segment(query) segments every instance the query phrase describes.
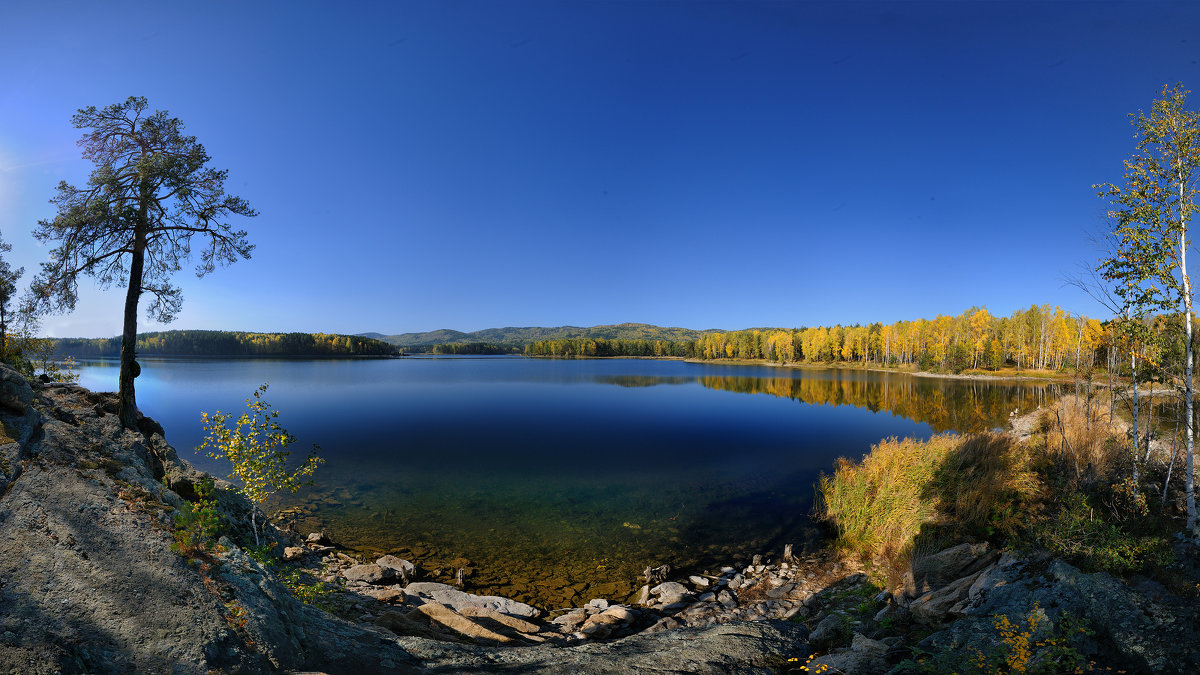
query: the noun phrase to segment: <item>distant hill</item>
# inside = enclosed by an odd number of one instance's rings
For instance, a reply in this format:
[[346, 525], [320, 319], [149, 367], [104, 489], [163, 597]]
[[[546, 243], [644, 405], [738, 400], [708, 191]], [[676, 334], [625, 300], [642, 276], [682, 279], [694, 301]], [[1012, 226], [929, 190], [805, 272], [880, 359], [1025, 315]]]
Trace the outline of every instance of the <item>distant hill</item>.
[[569, 326], [549, 327], [515, 327], [491, 328], [468, 333], [447, 329], [418, 333], [406, 333], [394, 335], [385, 335], [378, 333], [363, 333], [359, 335], [380, 340], [401, 348], [431, 347], [435, 345], [457, 343], [486, 343], [510, 347], [520, 347], [533, 341], [581, 338], [588, 339], [685, 341], [694, 340], [707, 333], [724, 332], [718, 329], [697, 330], [675, 327], [666, 327], [637, 323], [623, 323], [623, 324], [586, 327]]

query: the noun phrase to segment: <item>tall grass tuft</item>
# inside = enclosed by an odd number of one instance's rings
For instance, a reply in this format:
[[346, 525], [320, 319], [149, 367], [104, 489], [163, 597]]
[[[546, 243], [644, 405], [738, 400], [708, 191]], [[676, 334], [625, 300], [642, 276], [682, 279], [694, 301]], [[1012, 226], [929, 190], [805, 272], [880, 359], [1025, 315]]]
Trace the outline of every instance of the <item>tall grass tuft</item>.
[[966, 436], [942, 434], [925, 441], [892, 438], [875, 445], [860, 463], [840, 458], [833, 476], [823, 475], [819, 483], [822, 501], [818, 515], [834, 524], [839, 534], [838, 546], [883, 565], [889, 578], [895, 578], [908, 565], [915, 547], [934, 547], [968, 536], [1009, 535], [1015, 533], [1034, 506], [1042, 489], [1027, 448], [1002, 434], [988, 433]]
[[822, 498], [819, 516], [835, 525], [839, 534], [839, 546], [888, 564], [897, 562], [910, 554], [913, 541], [924, 523], [932, 521], [938, 514], [936, 500], [924, 496], [937, 475], [937, 470], [944, 458], [961, 443], [960, 437], [943, 433], [926, 441], [891, 438], [876, 444], [860, 463], [843, 458], [838, 460], [834, 474], [820, 476], [820, 491]]
[[1036, 510], [1039, 499], [1043, 492], [1043, 485], [1034, 467], [1034, 459], [1030, 448], [1005, 434], [990, 432], [963, 437], [958, 446], [943, 459], [933, 486], [940, 514], [953, 522], [962, 533], [984, 536], [1001, 535], [1007, 537], [1014, 535]]

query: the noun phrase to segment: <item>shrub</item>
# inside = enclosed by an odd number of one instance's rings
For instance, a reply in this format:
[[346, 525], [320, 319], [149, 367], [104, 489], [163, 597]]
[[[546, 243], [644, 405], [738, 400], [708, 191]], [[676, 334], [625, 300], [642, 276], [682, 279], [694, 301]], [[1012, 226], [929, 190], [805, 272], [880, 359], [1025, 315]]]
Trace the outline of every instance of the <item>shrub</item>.
[[1088, 495], [1074, 492], [1061, 495], [1058, 509], [1053, 515], [1038, 523], [1034, 530], [1036, 540], [1053, 554], [1071, 561], [1086, 569], [1094, 569], [1116, 574], [1140, 572], [1169, 565], [1174, 557], [1168, 538], [1151, 534], [1135, 534], [1116, 524], [1109, 523], [1096, 511]]
[[199, 498], [195, 503], [184, 502], [183, 506], [176, 513], [174, 517], [175, 528], [173, 533], [174, 541], [171, 545], [172, 550], [190, 560], [205, 559], [217, 548], [217, 539], [225, 524], [213, 495], [214, 485], [212, 478], [199, 481], [195, 488]]
[[1044, 610], [1035, 602], [1025, 617], [1014, 622], [1007, 615], [994, 615], [993, 623], [999, 643], [985, 651], [971, 645], [945, 650], [935, 654], [918, 652], [915, 660], [906, 661], [900, 665], [901, 672], [941, 673], [953, 672], [965, 675], [987, 675], [1003, 673], [1037, 673], [1042, 674], [1082, 672], [1088, 661], [1081, 649], [1083, 641], [1094, 633], [1081, 618], [1063, 612], [1057, 624], [1051, 621]]
[[231, 477], [242, 484], [238, 491], [252, 502], [250, 523], [256, 545], [261, 545], [260, 530], [257, 515], [260, 504], [268, 497], [278, 491], [296, 492], [300, 486], [312, 483], [310, 477], [322, 460], [316, 453], [318, 449], [316, 445], [305, 460], [294, 471], [288, 472], [287, 462], [291, 452], [287, 449], [296, 439], [277, 422], [278, 412], [270, 409], [270, 405], [261, 398], [269, 386], [265, 384], [258, 388], [246, 402], [250, 412], [240, 415], [232, 429], [227, 426], [234, 416], [219, 411], [210, 417], [207, 412], [201, 412], [206, 434], [204, 442], [197, 450], [209, 449], [208, 456], [217, 460], [227, 459], [232, 465]]

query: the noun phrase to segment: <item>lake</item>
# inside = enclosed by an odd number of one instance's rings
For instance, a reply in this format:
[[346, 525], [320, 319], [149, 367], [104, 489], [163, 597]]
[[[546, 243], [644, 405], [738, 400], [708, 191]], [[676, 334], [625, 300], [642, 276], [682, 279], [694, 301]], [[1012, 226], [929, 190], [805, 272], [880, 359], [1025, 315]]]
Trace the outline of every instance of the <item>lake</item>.
[[[203, 438], [200, 411], [243, 412], [245, 399], [263, 382], [271, 384], [265, 397], [280, 413], [279, 421], [298, 439], [292, 455], [303, 456], [314, 442], [326, 460], [315, 476], [317, 484], [270, 506], [294, 508], [301, 532], [325, 529], [333, 539], [370, 558], [391, 552], [447, 577], [458, 567], [469, 568], [468, 590], [504, 595], [548, 609], [578, 605], [595, 596], [622, 601], [635, 591], [643, 568], [667, 562], [677, 569], [701, 570], [781, 550], [784, 544], [814, 548], [822, 533], [809, 519], [817, 479], [840, 455], [858, 459], [879, 439], [1003, 427], [1012, 411], [1027, 412], [1056, 394], [1056, 384], [960, 380], [858, 370], [738, 366], [637, 359], [547, 360], [516, 357], [447, 357], [366, 360], [144, 359], [137, 390], [140, 410], [159, 421], [182, 458], [220, 476], [229, 469], [193, 451]], [[82, 362], [81, 384], [97, 391], [117, 388], [117, 361]]]

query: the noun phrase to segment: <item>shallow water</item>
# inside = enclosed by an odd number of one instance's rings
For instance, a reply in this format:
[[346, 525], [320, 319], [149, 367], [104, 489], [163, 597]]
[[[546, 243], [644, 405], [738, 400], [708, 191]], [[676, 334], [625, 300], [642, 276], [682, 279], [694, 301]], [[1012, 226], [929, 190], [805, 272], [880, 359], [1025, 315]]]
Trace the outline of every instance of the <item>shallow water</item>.
[[[326, 460], [316, 475], [317, 486], [273, 503], [276, 508], [297, 506], [301, 531], [324, 529], [335, 539], [369, 556], [390, 552], [413, 560], [427, 570], [468, 568], [470, 590], [507, 595], [547, 608], [577, 605], [595, 596], [622, 600], [634, 591], [642, 568], [666, 562], [677, 568], [709, 568], [793, 544], [815, 546], [820, 532], [808, 519], [816, 478], [840, 456], [860, 457], [879, 439], [1002, 426], [1012, 411], [1028, 411], [1054, 392], [1046, 384], [963, 381], [854, 370], [728, 366], [652, 360], [534, 360], [517, 357], [376, 359], [372, 360], [250, 360], [145, 359], [137, 384], [140, 409], [163, 424], [181, 456], [218, 475], [228, 470], [191, 450], [202, 441], [200, 411], [242, 412], [244, 399], [265, 381], [271, 386], [265, 398], [281, 413], [279, 421], [300, 440], [292, 452], [301, 456], [315, 442]], [[92, 361], [82, 364], [83, 385], [102, 391], [116, 388], [116, 362]]]

